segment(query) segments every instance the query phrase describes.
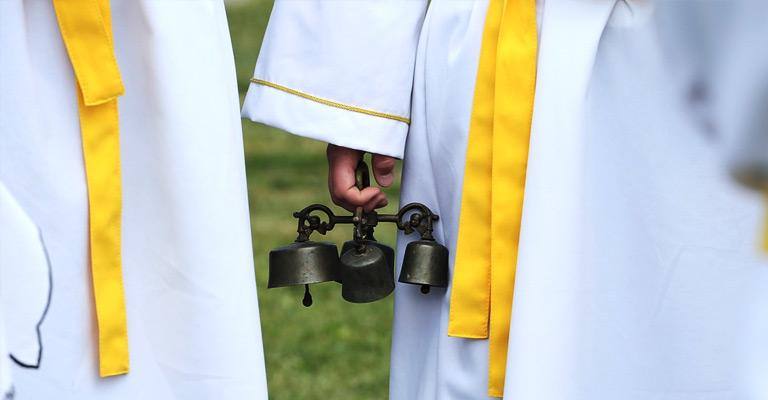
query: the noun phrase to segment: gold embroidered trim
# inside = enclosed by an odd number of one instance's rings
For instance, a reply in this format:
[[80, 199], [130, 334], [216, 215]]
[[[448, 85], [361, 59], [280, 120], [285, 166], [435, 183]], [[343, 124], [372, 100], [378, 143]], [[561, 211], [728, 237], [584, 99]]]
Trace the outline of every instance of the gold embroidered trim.
[[405, 123], [410, 125], [410, 119], [405, 117], [380, 112], [349, 105], [314, 96], [300, 91], [271, 82], [255, 78], [251, 78], [251, 82], [269, 87], [312, 101], [328, 106], [359, 113], [371, 116], [389, 119]]

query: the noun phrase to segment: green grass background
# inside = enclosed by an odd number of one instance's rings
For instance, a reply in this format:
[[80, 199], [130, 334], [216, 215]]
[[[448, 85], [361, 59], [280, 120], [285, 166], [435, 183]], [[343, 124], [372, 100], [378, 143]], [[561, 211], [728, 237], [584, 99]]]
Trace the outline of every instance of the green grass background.
[[[268, 253], [271, 248], [291, 242], [295, 238], [296, 223], [291, 213], [315, 202], [330, 204], [326, 180], [325, 144], [287, 134], [282, 131], [247, 121], [243, 121], [253, 243], [270, 398], [274, 400], [305, 400], [322, 399], [347, 400], [386, 399], [388, 391], [389, 347], [391, 337], [392, 297], [370, 304], [349, 304], [340, 297], [340, 284], [324, 283], [312, 287], [315, 304], [308, 309], [300, 305], [304, 287], [267, 289], [268, 268], [267, 263]], [[272, 5], [272, 0], [239, 0], [226, 3], [236, 62], [238, 82], [241, 98], [245, 92], [255, 64]], [[376, 231], [378, 239], [394, 247], [395, 232], [393, 227], [382, 227]], [[351, 236], [351, 229], [341, 225], [327, 238], [340, 244]], [[393, 212], [396, 208], [399, 180], [388, 191], [391, 204], [384, 211]]]

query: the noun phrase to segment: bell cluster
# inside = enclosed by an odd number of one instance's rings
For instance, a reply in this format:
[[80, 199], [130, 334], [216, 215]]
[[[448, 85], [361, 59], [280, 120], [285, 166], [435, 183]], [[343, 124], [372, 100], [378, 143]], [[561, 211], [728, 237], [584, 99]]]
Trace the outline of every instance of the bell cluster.
[[[332, 281], [340, 283], [342, 287], [341, 294], [345, 300], [354, 303], [366, 303], [383, 299], [393, 292], [395, 287], [394, 276], [395, 253], [392, 248], [374, 239], [374, 229], [380, 222], [393, 223], [406, 234], [419, 233], [420, 239], [410, 242], [406, 248], [398, 281], [421, 286], [421, 293], [428, 294], [431, 287], [448, 287], [448, 249], [435, 241], [432, 234], [433, 224], [440, 218], [422, 203], [409, 203], [396, 214], [379, 214], [375, 211], [365, 212], [360, 208], [351, 216], [337, 216], [325, 205], [313, 204], [293, 214], [298, 220], [298, 237], [293, 243], [272, 250], [269, 254], [269, 277], [268, 288], [305, 285], [304, 305], [308, 307], [313, 303], [308, 285]], [[354, 224], [353, 238], [343, 244], [340, 253], [335, 243], [311, 241], [311, 233], [325, 234], [339, 224]], [[362, 189], [369, 184], [367, 165], [361, 161], [358, 167], [358, 187]], [[325, 214], [325, 222], [316, 214]]]

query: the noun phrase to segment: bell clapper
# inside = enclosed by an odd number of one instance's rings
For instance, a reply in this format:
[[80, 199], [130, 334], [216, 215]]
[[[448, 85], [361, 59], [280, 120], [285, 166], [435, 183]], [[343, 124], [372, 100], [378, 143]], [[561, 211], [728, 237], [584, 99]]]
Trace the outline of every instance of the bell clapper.
[[313, 303], [313, 301], [312, 296], [310, 292], [309, 285], [305, 283], [305, 291], [302, 303], [305, 307], [310, 307]]
[[428, 294], [430, 291], [430, 286], [428, 285], [421, 285], [421, 286], [420, 290], [422, 294]]

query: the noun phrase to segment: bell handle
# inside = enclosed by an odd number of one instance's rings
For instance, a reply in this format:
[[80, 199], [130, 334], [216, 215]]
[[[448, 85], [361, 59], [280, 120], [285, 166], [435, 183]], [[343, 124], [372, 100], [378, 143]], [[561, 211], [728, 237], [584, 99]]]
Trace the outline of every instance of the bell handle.
[[[371, 240], [375, 240], [373, 235], [374, 231], [374, 226], [370, 223], [376, 220], [376, 212], [365, 213], [361, 207], [358, 207], [355, 211], [353, 221], [355, 223], [354, 240], [359, 241], [364, 239]], [[370, 186], [370, 169], [362, 157], [358, 163], [355, 170], [356, 186], [358, 190], [362, 190]]]
[[353, 217], [354, 228], [353, 229], [353, 240], [357, 243], [359, 248], [361, 243], [364, 236], [365, 231], [364, 222], [364, 212], [362, 207], [356, 207]]
[[362, 190], [370, 186], [370, 176], [369, 169], [365, 161], [361, 158], [357, 164], [355, 172], [356, 186], [358, 190]]

